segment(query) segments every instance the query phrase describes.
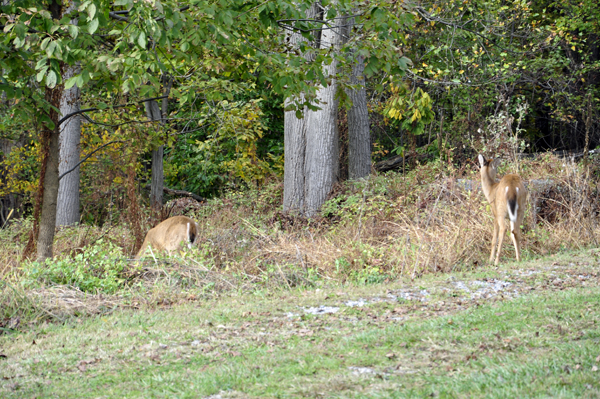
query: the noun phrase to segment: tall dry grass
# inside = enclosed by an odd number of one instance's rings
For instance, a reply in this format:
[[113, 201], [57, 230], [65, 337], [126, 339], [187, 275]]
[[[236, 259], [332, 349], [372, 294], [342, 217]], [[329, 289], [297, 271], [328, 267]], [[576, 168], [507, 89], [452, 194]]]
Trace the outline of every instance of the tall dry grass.
[[[323, 216], [310, 221], [283, 215], [279, 211], [280, 185], [261, 192], [230, 196], [223, 200], [216, 200], [197, 215], [206, 245], [210, 248], [214, 263], [219, 268], [256, 275], [271, 268], [285, 270], [290, 267], [313, 270], [323, 276], [341, 278], [405, 274], [413, 276], [430, 272], [444, 272], [461, 268], [484, 267], [489, 256], [493, 223], [490, 209], [480, 189], [479, 173], [475, 163], [457, 168], [439, 162], [419, 167], [405, 176], [395, 173], [371, 177], [366, 180], [344, 184], [323, 208]], [[587, 168], [568, 160], [548, 155], [536, 160], [520, 160], [519, 169], [528, 186], [529, 198], [524, 234], [523, 252], [526, 259], [566, 249], [575, 249], [597, 244], [599, 235], [597, 194], [598, 190], [598, 164], [594, 162]], [[516, 256], [510, 240], [504, 240], [501, 259], [512, 262]], [[517, 169], [507, 161], [501, 168], [499, 176]]]
[[[375, 282], [404, 275], [414, 277], [422, 274], [487, 267], [492, 233], [492, 215], [480, 188], [478, 167], [474, 162], [458, 168], [440, 161], [420, 166], [405, 175], [393, 172], [339, 185], [324, 206], [320, 216], [311, 220], [281, 213], [282, 182], [274, 181], [260, 187], [229, 193], [204, 205], [174, 207], [174, 214], [185, 212], [199, 221], [200, 239], [197, 247], [182, 257], [166, 260], [152, 257], [141, 267], [132, 264], [122, 273], [127, 285], [121, 295], [126, 306], [167, 305], [177, 301], [217, 295], [226, 290], [243, 290], [255, 287], [287, 287], [310, 284], [329, 279], [338, 281]], [[549, 155], [533, 160], [521, 160], [518, 169], [527, 183], [529, 193], [521, 255], [526, 259], [563, 250], [597, 246], [600, 235], [598, 197], [600, 169], [598, 160], [593, 160], [587, 167]], [[40, 317], [81, 312], [81, 298], [89, 298], [94, 307], [86, 313], [97, 313], [111, 307], [114, 299], [99, 292], [84, 294], [60, 287], [38, 286], [28, 291], [19, 285], [22, 274], [20, 258], [31, 223], [21, 220], [0, 232], [0, 278], [4, 285], [0, 290], [0, 306], [18, 308], [18, 303], [26, 303]], [[58, 258], [68, 258], [107, 242], [122, 248], [123, 258], [128, 258], [136, 241], [125, 224], [102, 227], [88, 226], [63, 229], [56, 234], [55, 251]], [[511, 262], [516, 258], [510, 240], [505, 239], [500, 261]], [[517, 169], [515, 164], [506, 161], [499, 171], [500, 177]]]

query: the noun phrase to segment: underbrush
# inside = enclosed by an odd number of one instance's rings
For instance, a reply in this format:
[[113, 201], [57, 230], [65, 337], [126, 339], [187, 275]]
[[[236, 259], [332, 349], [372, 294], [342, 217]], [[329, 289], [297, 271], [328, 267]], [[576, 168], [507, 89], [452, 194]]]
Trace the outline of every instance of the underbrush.
[[[309, 220], [281, 212], [283, 185], [278, 181], [236, 192], [230, 192], [201, 206], [188, 208], [187, 214], [197, 220], [200, 227], [200, 242], [192, 250], [168, 259], [152, 256], [137, 265], [129, 260], [134, 250], [134, 240], [126, 226], [92, 227], [86, 225], [57, 231], [54, 259], [43, 264], [19, 260], [31, 223], [26, 221], [14, 224], [0, 233], [0, 276], [3, 282], [0, 293], [0, 328], [14, 322], [16, 316], [28, 319], [63, 318], [73, 314], [101, 313], [119, 306], [161, 306], [234, 292], [310, 287], [333, 283], [371, 284], [406, 276], [413, 278], [426, 274], [486, 267], [489, 255], [492, 231], [492, 214], [479, 186], [479, 172], [474, 162], [458, 168], [440, 161], [418, 167], [405, 175], [392, 172], [338, 185], [324, 205], [320, 216]], [[529, 200], [523, 230], [522, 256], [527, 260], [545, 254], [597, 245], [599, 235], [598, 182], [598, 160], [593, 160], [588, 167], [548, 155], [535, 160], [520, 160], [519, 173], [528, 182]], [[504, 240], [501, 260], [514, 261], [514, 249], [509, 240]], [[500, 177], [517, 169], [516, 165], [506, 163], [499, 172]], [[26, 304], [21, 310], [17, 302]], [[17, 296], [28, 300], [19, 302]]]

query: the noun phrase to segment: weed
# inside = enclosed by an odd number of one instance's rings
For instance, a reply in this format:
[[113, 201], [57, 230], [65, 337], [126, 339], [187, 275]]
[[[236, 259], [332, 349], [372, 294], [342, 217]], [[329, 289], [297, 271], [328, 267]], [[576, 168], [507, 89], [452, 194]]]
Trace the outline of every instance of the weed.
[[84, 292], [101, 292], [111, 294], [124, 287], [125, 281], [123, 273], [128, 262], [120, 257], [121, 249], [110, 243], [99, 242], [82, 252], [77, 254], [72, 258], [68, 257], [48, 259], [43, 263], [37, 262], [25, 262], [24, 267], [23, 286], [28, 287], [35, 287], [40, 284], [51, 285], [65, 285], [75, 287]]

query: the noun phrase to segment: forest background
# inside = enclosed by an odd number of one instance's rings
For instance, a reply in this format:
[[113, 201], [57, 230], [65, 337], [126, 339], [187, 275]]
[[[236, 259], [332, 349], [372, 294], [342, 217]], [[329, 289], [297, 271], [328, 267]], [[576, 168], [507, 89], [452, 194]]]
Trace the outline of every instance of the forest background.
[[[0, 12], [2, 87], [0, 131], [1, 154], [0, 223], [5, 228], [18, 219], [27, 233], [18, 234], [19, 257], [52, 258], [55, 226], [78, 224], [102, 228], [125, 227], [133, 239], [119, 244], [123, 256], [134, 254], [148, 228], [167, 215], [162, 192], [203, 200], [255, 193], [269, 198], [270, 214], [264, 219], [305, 226], [304, 218], [316, 216], [335, 221], [350, 208], [358, 217], [358, 232], [366, 215], [364, 181], [358, 199], [335, 198], [345, 188], [337, 183], [371, 174], [391, 169], [417, 172], [401, 183], [414, 191], [402, 196], [399, 207], [424, 206], [418, 188], [428, 190], [424, 183], [448, 176], [459, 178], [469, 175], [475, 153], [483, 152], [506, 157], [519, 172], [521, 154], [557, 149], [586, 154], [598, 145], [599, 7], [595, 2], [452, 1], [443, 3], [379, 1], [372, 2], [196, 1], [183, 5], [170, 1], [123, 1], [45, 2], [16, 1], [2, 4]], [[58, 251], [73, 257], [73, 246]], [[551, 172], [531, 173], [531, 177], [547, 177]], [[585, 193], [593, 194], [595, 187], [587, 183]], [[193, 204], [197, 216], [203, 213], [201, 205]], [[594, 177], [594, 168], [579, 172]]]

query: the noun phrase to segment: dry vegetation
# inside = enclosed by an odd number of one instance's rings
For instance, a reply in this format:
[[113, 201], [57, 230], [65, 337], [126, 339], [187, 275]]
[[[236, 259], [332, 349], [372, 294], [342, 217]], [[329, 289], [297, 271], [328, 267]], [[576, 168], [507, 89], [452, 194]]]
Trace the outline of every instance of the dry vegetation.
[[[337, 282], [372, 283], [394, 279], [401, 275], [416, 277], [422, 274], [486, 267], [492, 231], [492, 217], [479, 185], [479, 174], [474, 162], [459, 168], [439, 162], [421, 166], [406, 175], [392, 173], [338, 186], [323, 208], [321, 217], [310, 220], [281, 213], [282, 183], [275, 181], [261, 187], [228, 194], [202, 205], [181, 199], [173, 207], [172, 214], [185, 213], [199, 221], [201, 239], [197, 247], [180, 257], [167, 260], [150, 257], [141, 268], [126, 260], [135, 252], [135, 240], [125, 225], [69, 228], [59, 231], [55, 246], [56, 262], [64, 261], [64, 265], [80, 262], [88, 268], [82, 273], [101, 274], [93, 259], [98, 259], [106, 268], [118, 263], [118, 289], [103, 289], [101, 285], [86, 289], [76, 284], [58, 285], [44, 277], [31, 281], [31, 269], [47, 267], [19, 259], [31, 225], [26, 221], [21, 221], [0, 232], [0, 309], [0, 328], [19, 324], [20, 320], [60, 319], [75, 314], [96, 314], [120, 307], [159, 306], [211, 296], [217, 296], [224, 292], [325, 284], [329, 279]], [[597, 244], [600, 232], [597, 200], [599, 164], [595, 159], [586, 167], [548, 155], [536, 160], [522, 160], [518, 166], [521, 176], [527, 181], [530, 194], [524, 229], [523, 258], [530, 258], [567, 249], [578, 249]], [[504, 244], [501, 260], [514, 261], [514, 249]], [[499, 176], [516, 170], [517, 165], [506, 163], [500, 170]], [[93, 252], [96, 257], [83, 261], [76, 256]]]

